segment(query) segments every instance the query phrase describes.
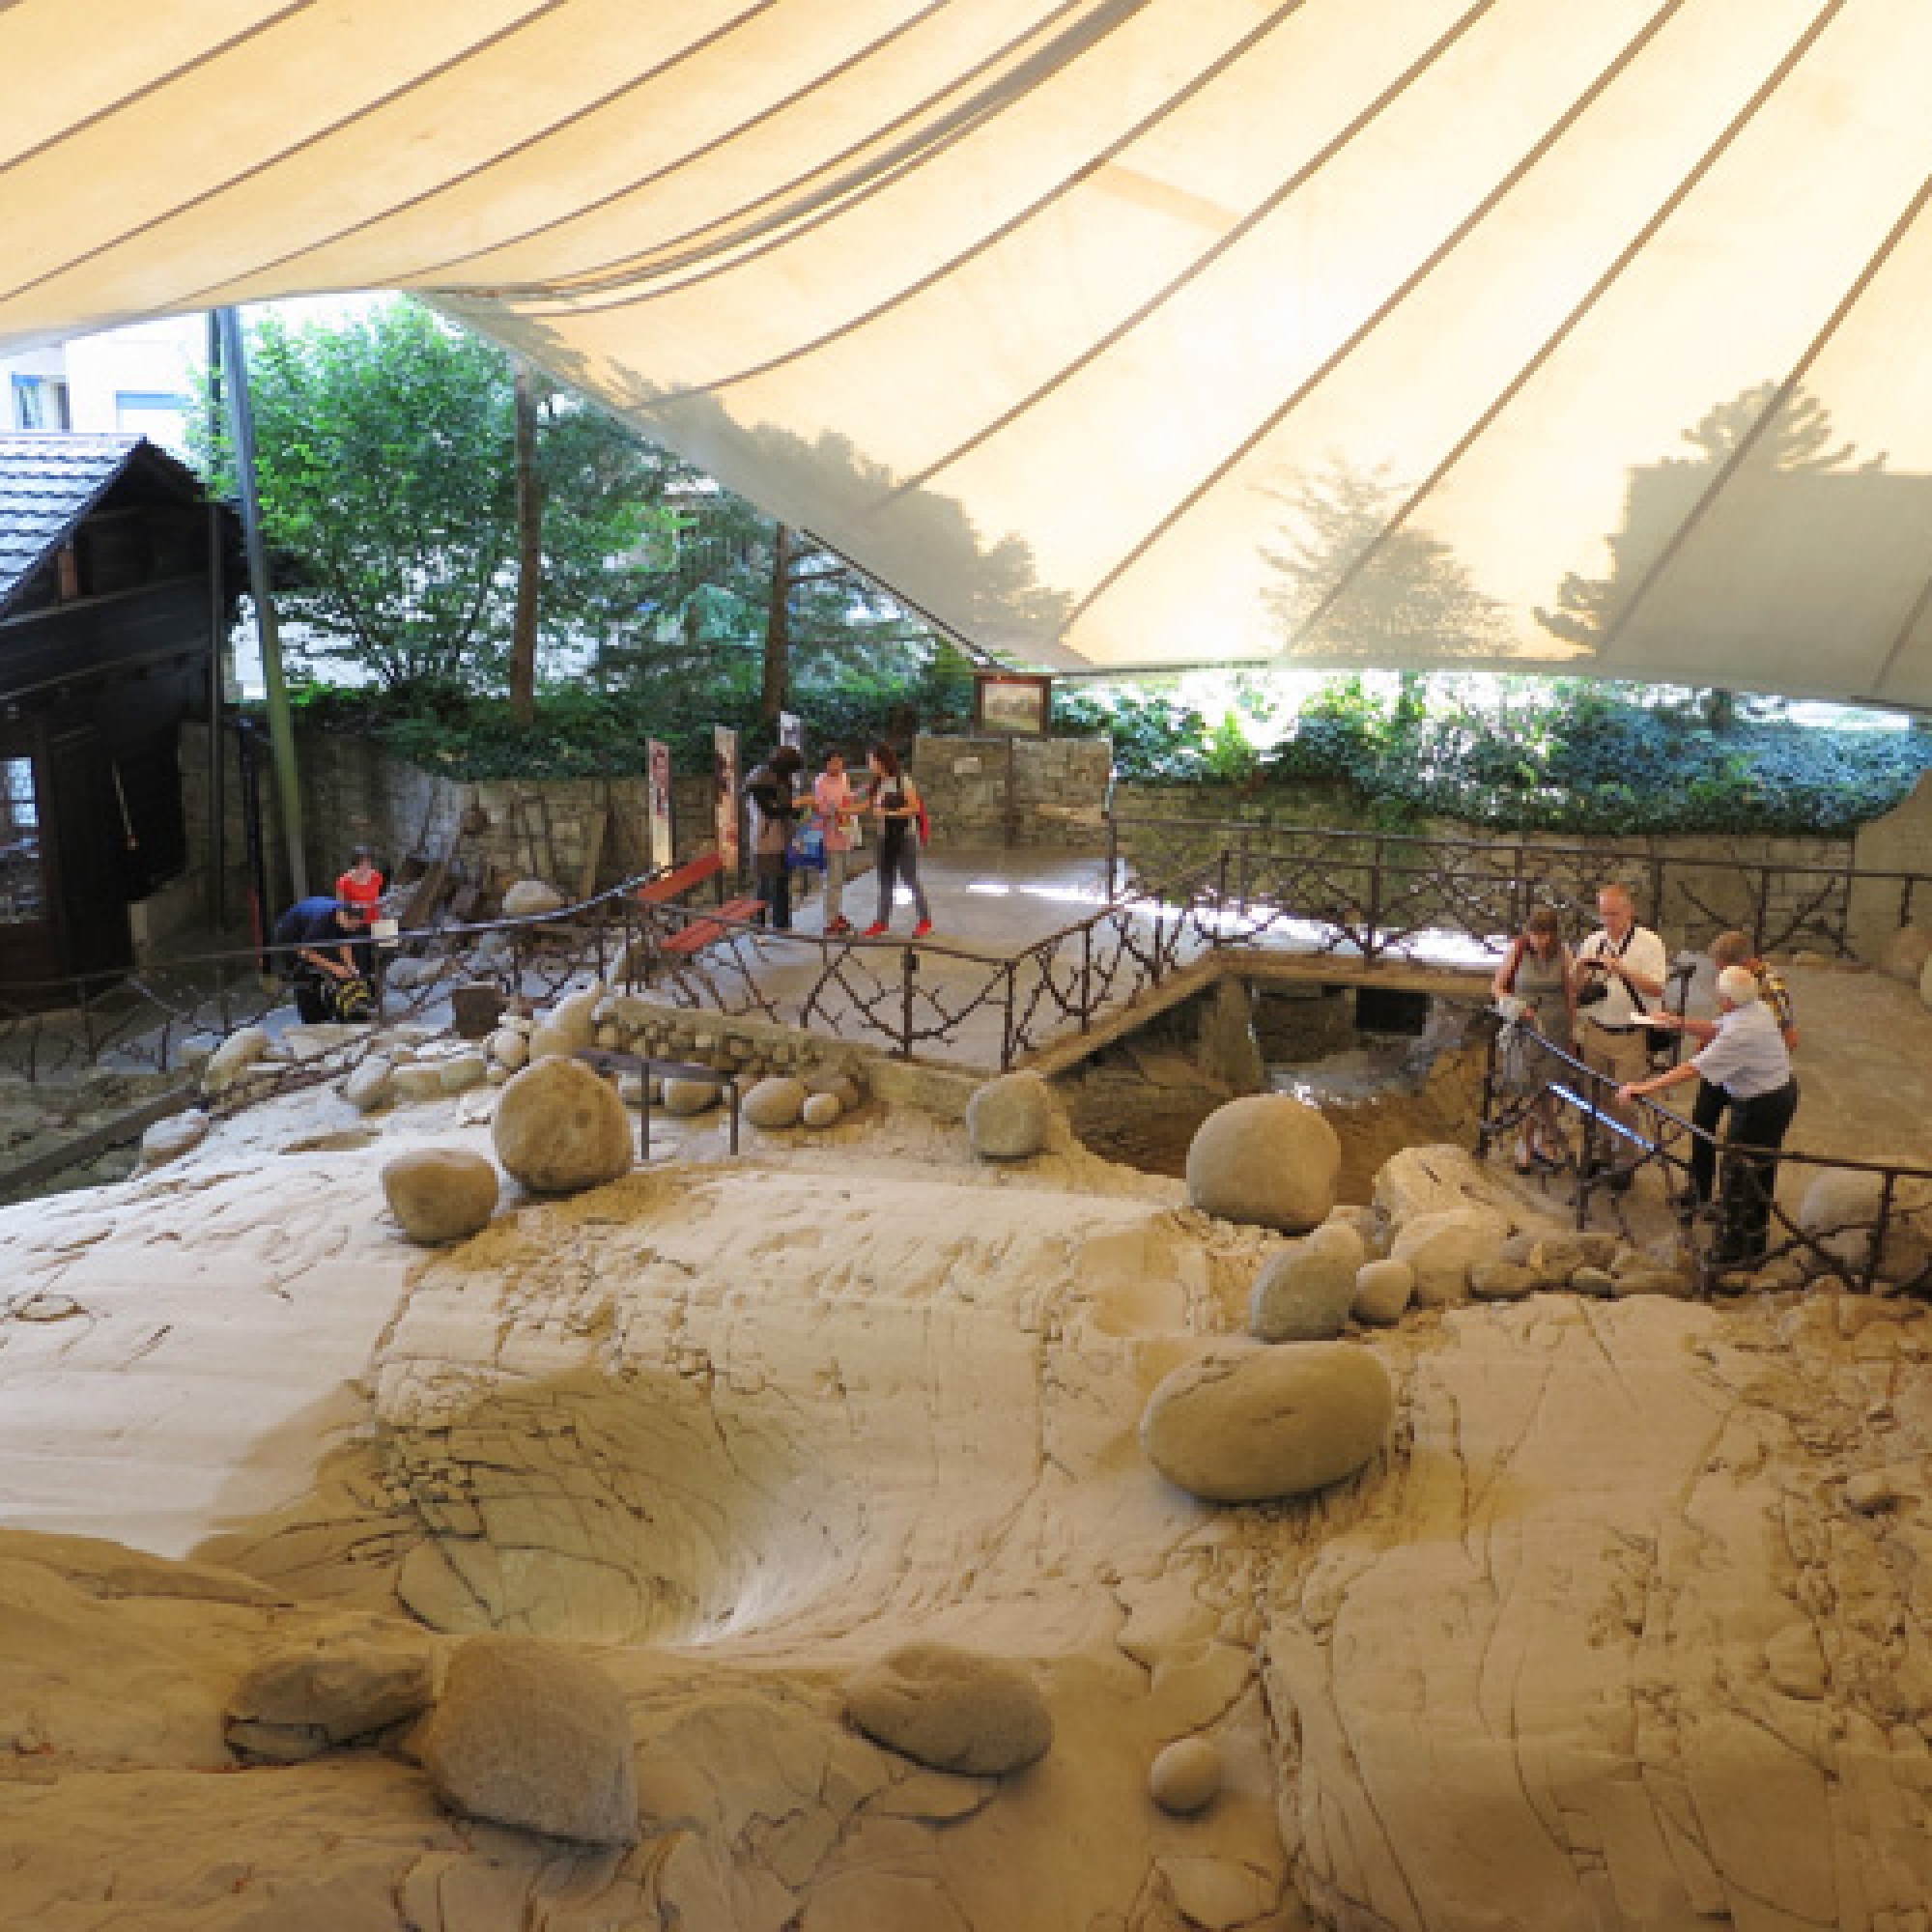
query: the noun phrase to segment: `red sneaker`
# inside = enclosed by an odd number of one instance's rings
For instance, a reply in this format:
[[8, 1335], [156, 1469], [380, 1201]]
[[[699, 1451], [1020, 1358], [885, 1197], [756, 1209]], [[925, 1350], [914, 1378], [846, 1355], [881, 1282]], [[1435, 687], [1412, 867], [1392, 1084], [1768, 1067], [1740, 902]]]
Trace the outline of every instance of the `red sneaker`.
[[889, 932], [888, 926], [883, 923], [874, 923], [866, 929], [862, 936], [869, 939], [884, 936]]
[[912, 935], [916, 940], [927, 936], [933, 931], [933, 923], [931, 920], [927, 919], [920, 922], [915, 925]]
[[838, 936], [851, 932], [853, 928], [850, 921], [841, 917], [826, 925], [823, 930], [827, 936]]

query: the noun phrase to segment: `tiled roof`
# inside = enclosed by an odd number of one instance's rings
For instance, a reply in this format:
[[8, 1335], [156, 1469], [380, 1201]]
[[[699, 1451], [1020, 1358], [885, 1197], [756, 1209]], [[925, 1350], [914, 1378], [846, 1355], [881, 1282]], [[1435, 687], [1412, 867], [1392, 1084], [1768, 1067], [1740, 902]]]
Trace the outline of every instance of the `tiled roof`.
[[143, 438], [136, 434], [73, 434], [43, 432], [0, 433], [0, 606], [4, 606], [17, 585], [59, 542], [126, 466]]

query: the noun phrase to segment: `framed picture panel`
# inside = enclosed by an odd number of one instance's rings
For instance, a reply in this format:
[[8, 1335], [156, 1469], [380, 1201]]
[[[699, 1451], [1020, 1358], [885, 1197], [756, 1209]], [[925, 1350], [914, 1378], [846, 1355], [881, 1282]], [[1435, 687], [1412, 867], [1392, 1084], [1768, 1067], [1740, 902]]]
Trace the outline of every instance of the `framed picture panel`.
[[1044, 674], [980, 672], [975, 676], [974, 731], [982, 734], [1015, 736], [1045, 736], [1050, 731], [1052, 678]]

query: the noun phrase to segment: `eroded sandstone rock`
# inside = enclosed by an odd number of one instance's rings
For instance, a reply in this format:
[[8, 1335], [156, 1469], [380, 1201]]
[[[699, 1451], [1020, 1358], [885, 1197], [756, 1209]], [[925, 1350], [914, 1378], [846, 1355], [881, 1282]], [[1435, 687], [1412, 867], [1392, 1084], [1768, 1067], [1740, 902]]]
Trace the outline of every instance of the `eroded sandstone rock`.
[[1021, 1770], [1045, 1755], [1053, 1741], [1052, 1716], [1029, 1672], [1004, 1660], [936, 1642], [902, 1645], [875, 1664], [855, 1674], [846, 1687], [846, 1713], [853, 1724], [871, 1739], [932, 1769], [988, 1776]]
[[426, 1646], [351, 1637], [320, 1639], [273, 1650], [249, 1668], [229, 1697], [225, 1719], [230, 1745], [257, 1756], [291, 1762], [387, 1727], [427, 1708], [432, 1694], [431, 1657]]
[[1196, 1132], [1187, 1155], [1186, 1176], [1190, 1202], [1202, 1211], [1234, 1221], [1271, 1227], [1297, 1235], [1317, 1227], [1333, 1208], [1341, 1156], [1340, 1139], [1319, 1111], [1287, 1094], [1263, 1094], [1235, 1100], [1214, 1111]]
[[436, 1244], [468, 1237], [487, 1225], [497, 1209], [499, 1182], [496, 1165], [477, 1153], [456, 1149], [422, 1149], [385, 1162], [381, 1177], [387, 1204], [407, 1236], [421, 1243]]
[[1417, 1214], [1404, 1221], [1392, 1246], [1391, 1259], [1406, 1262], [1414, 1271], [1416, 1300], [1427, 1307], [1444, 1305], [1467, 1298], [1471, 1271], [1496, 1262], [1509, 1232], [1507, 1221], [1495, 1211], [1476, 1207]]
[[567, 1058], [533, 1061], [503, 1087], [492, 1128], [497, 1156], [506, 1171], [529, 1189], [545, 1193], [567, 1193], [600, 1185], [628, 1172], [632, 1163], [631, 1123], [615, 1089], [582, 1063]]
[[1173, 1372], [1152, 1391], [1141, 1422], [1141, 1443], [1157, 1469], [1179, 1487], [1210, 1502], [1252, 1502], [1304, 1494], [1343, 1480], [1360, 1470], [1385, 1444], [1394, 1414], [1393, 1389], [1383, 1364], [1369, 1350], [1343, 1343], [1301, 1343], [1270, 1347], [1223, 1343]]
[[639, 1835], [632, 1729], [621, 1692], [601, 1668], [558, 1644], [516, 1636], [483, 1636], [466, 1641], [457, 1651], [421, 1746], [423, 1767], [443, 1803], [466, 1815], [587, 1844], [634, 1844]]
[[511, 884], [502, 896], [502, 916], [506, 919], [529, 918], [559, 910], [566, 904], [565, 896], [553, 886], [540, 880], [526, 879]]
[[265, 1028], [252, 1025], [239, 1028], [226, 1038], [211, 1057], [202, 1071], [202, 1090], [212, 1096], [218, 1096], [226, 1092], [265, 1056], [270, 1047], [270, 1037]]

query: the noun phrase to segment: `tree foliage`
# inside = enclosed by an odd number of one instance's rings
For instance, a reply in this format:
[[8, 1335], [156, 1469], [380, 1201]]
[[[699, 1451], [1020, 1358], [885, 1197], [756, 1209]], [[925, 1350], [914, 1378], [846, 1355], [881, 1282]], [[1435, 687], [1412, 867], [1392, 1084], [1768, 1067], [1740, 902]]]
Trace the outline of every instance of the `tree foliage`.
[[[295, 668], [336, 662], [398, 694], [498, 688], [505, 673], [516, 594], [515, 395], [512, 362], [500, 350], [402, 299], [348, 323], [290, 325], [272, 315], [249, 328], [248, 355], [264, 527], [278, 558], [276, 590]], [[660, 517], [649, 488], [653, 468], [628, 431], [568, 393], [547, 386], [537, 395], [537, 469], [545, 506], [539, 643], [554, 652], [599, 637], [633, 605], [633, 572], [624, 561]], [[221, 480], [231, 474], [226, 449], [202, 450]]]

